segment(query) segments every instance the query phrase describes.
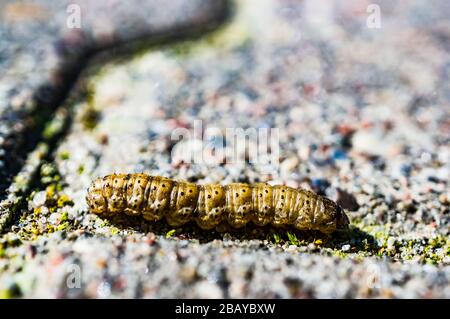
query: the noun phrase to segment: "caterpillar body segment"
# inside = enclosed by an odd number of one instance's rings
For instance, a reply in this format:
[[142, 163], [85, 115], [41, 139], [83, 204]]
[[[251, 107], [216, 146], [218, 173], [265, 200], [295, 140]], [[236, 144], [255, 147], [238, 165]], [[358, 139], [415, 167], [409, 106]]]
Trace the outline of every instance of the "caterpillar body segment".
[[140, 215], [148, 221], [157, 221], [163, 218], [172, 226], [177, 227], [193, 220], [203, 229], [212, 229], [224, 222], [235, 228], [240, 228], [251, 222], [259, 226], [271, 225], [278, 226], [291, 226], [300, 230], [317, 230], [327, 234], [347, 228], [349, 221], [343, 210], [332, 200], [303, 189], [297, 189], [279, 185], [273, 186], [263, 183], [250, 184], [240, 183], [232, 183], [227, 185], [213, 184], [200, 185], [182, 181], [175, 181], [168, 178], [143, 174], [113, 174], [94, 180], [88, 190], [87, 201], [90, 211], [96, 214], [108, 216], [123, 213], [130, 215]]

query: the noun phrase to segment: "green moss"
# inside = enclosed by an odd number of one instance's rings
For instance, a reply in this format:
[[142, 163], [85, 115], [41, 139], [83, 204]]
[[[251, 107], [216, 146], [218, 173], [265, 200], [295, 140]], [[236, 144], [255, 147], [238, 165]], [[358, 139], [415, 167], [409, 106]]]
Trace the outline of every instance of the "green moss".
[[67, 212], [63, 211], [58, 225], [52, 225], [47, 222], [43, 224], [40, 220], [41, 216], [47, 218], [53, 213], [57, 212], [66, 206], [72, 206], [74, 203], [70, 197], [62, 191], [64, 188], [55, 165], [48, 163], [44, 163], [41, 167], [40, 173], [41, 177], [41, 188], [31, 193], [27, 200], [32, 201], [37, 192], [44, 188], [46, 193], [46, 198], [43, 206], [34, 208], [31, 213], [23, 212], [19, 220], [20, 228], [17, 234], [21, 239], [28, 240], [34, 240], [41, 236], [59, 231], [65, 231], [74, 226], [74, 221], [69, 220]]
[[13, 236], [8, 236], [6, 237], [7, 241], [8, 247], [17, 247], [21, 245], [22, 243], [22, 242], [19, 237]]
[[80, 164], [78, 168], [77, 169], [77, 173], [80, 175], [84, 172], [85, 168], [83, 164]]
[[17, 247], [21, 245], [23, 241], [15, 234], [7, 233], [1, 238], [0, 239], [0, 258], [4, 258], [7, 257], [7, 250], [8, 248]]
[[50, 140], [51, 139], [59, 133], [61, 129], [59, 123], [54, 122], [52, 121], [45, 127], [43, 132], [43, 136], [46, 140]]
[[208, 52], [214, 50], [224, 51], [249, 45], [251, 42], [251, 38], [248, 27], [246, 25], [246, 21], [236, 18], [235, 18], [229, 23], [225, 24], [215, 30], [215, 31], [208, 34], [199, 39], [182, 41], [175, 44], [170, 45], [167, 50], [168, 54], [176, 58], [185, 58], [191, 56], [200, 55], [204, 52]]
[[321, 239], [316, 239], [315, 241], [314, 239], [314, 244], [320, 246], [323, 244], [323, 240]]
[[101, 112], [88, 104], [88, 105], [82, 112], [80, 120], [82, 125], [85, 130], [93, 130], [97, 125], [101, 118]]
[[45, 141], [43, 142], [51, 142], [55, 140], [64, 130], [66, 126], [68, 117], [67, 111], [64, 108], [59, 110], [52, 116], [50, 121], [46, 123], [42, 132], [42, 135]]
[[70, 226], [69, 222], [65, 221], [67, 222], [63, 222], [58, 225], [55, 229], [55, 231], [59, 231], [66, 230]]
[[64, 151], [60, 153], [59, 156], [61, 160], [66, 160], [70, 159], [70, 152], [66, 151]]
[[18, 298], [22, 296], [22, 293], [20, 287], [16, 284], [14, 283], [7, 289], [0, 290], [0, 299], [9, 299]]
[[86, 101], [88, 105], [88, 106], [93, 108], [95, 103], [95, 87], [93, 84], [89, 84], [86, 88]]
[[[381, 225], [371, 225], [369, 226], [360, 224], [361, 229], [373, 237], [376, 241], [372, 255], [382, 258], [387, 257], [396, 260], [413, 260], [424, 263], [435, 264], [441, 263], [446, 256], [449, 256], [449, 239], [443, 236], [437, 236], [430, 238], [422, 237], [424, 238], [405, 239], [400, 237], [391, 231], [391, 226], [389, 223]], [[370, 243], [364, 243], [364, 250], [369, 251]], [[388, 244], [389, 237], [394, 239], [391, 239], [389, 245]]]
[[53, 183], [59, 182], [61, 178], [60, 177], [54, 164], [50, 163], [44, 163], [41, 167], [40, 171], [41, 181], [42, 184], [47, 185]]
[[62, 223], [68, 220], [68, 214], [67, 212], [63, 212], [61, 215], [61, 217], [60, 222]]
[[14, 183], [18, 191], [18, 192], [22, 193], [26, 192], [26, 191], [28, 187], [28, 179], [22, 174], [18, 174], [14, 179]]
[[173, 237], [175, 235], [176, 231], [176, 229], [173, 229], [169, 231], [166, 233], [166, 238]]
[[11, 290], [7, 289], [2, 289], [4, 290], [0, 290], [0, 299], [10, 299], [14, 298], [13, 294], [12, 294]]
[[101, 118], [101, 111], [96, 108], [95, 103], [95, 84], [93, 83], [88, 85], [86, 89], [86, 102], [81, 110], [80, 121], [82, 125], [85, 130], [93, 130], [97, 125]]
[[64, 194], [59, 194], [56, 203], [59, 208], [66, 206], [66, 205], [73, 206], [74, 204], [72, 200], [68, 195]]
[[299, 241], [296, 235], [290, 232], [287, 232], [288, 239], [291, 245], [294, 245], [299, 246]]
[[57, 196], [58, 193], [62, 191], [62, 185], [58, 183], [54, 183], [49, 185], [46, 187], [47, 198], [52, 198], [56, 196]]
[[429, 245], [434, 248], [441, 248], [445, 246], [445, 245], [449, 243], [449, 239], [442, 236], [437, 236], [432, 238], [431, 238], [429, 242]]
[[341, 250], [335, 249], [331, 249], [333, 250], [329, 250], [327, 251], [331, 254], [330, 255], [343, 259], [344, 259], [348, 258], [350, 254]]
[[282, 241], [281, 236], [279, 234], [275, 233], [273, 235], [273, 239], [275, 244], [280, 244]]

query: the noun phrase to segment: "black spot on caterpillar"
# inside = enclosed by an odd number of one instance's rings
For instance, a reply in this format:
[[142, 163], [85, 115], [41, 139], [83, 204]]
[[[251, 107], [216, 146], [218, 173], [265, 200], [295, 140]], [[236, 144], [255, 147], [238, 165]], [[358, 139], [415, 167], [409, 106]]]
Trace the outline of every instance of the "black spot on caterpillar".
[[239, 228], [251, 222], [259, 226], [270, 224], [276, 226], [290, 226], [300, 230], [316, 230], [326, 234], [347, 228], [349, 223], [348, 218], [341, 207], [331, 200], [307, 190], [278, 185], [274, 186], [264, 183], [249, 184], [239, 183], [233, 183], [226, 185], [212, 184], [202, 185], [181, 181], [175, 181], [168, 178], [143, 174], [113, 174], [94, 180], [88, 190], [87, 201], [89, 208], [92, 213], [108, 216], [120, 213], [131, 215], [141, 215], [145, 219], [151, 221], [158, 221], [164, 217], [169, 225], [177, 227], [193, 220], [203, 229], [211, 229], [217, 226], [222, 222], [226, 222], [234, 228]]

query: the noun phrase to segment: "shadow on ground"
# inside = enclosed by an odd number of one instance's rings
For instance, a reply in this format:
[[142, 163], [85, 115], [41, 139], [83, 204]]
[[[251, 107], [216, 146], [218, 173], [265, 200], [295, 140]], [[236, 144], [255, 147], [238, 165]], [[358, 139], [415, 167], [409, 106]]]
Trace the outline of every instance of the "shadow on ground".
[[128, 230], [140, 233], [146, 233], [151, 232], [157, 235], [176, 238], [180, 239], [197, 240], [201, 243], [206, 243], [216, 240], [221, 240], [225, 239], [242, 241], [247, 240], [265, 240], [270, 243], [284, 245], [306, 246], [310, 244], [314, 244], [321, 247], [341, 250], [343, 245], [351, 243], [352, 248], [351, 252], [358, 252], [362, 251], [375, 254], [378, 250], [375, 238], [368, 233], [354, 226], [350, 226], [349, 230], [336, 232], [329, 236], [316, 231], [300, 231], [290, 228], [279, 228], [271, 226], [259, 227], [251, 223], [240, 229], [235, 229], [225, 224], [219, 225], [216, 229], [210, 230], [204, 230], [198, 227], [194, 222], [190, 222], [182, 227], [176, 228], [170, 226], [164, 220], [152, 223], [144, 220], [140, 217], [135, 217], [123, 215], [117, 215], [106, 220], [115, 226], [120, 230]]

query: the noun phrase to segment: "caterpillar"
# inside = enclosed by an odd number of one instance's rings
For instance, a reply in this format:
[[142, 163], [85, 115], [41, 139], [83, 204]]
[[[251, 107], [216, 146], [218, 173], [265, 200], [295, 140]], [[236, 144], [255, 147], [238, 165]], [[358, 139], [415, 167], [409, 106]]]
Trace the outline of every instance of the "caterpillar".
[[92, 213], [107, 216], [123, 213], [130, 215], [140, 215], [148, 221], [157, 221], [165, 218], [168, 224], [174, 227], [178, 227], [194, 219], [201, 229], [212, 229], [224, 221], [236, 229], [252, 222], [258, 226], [264, 226], [270, 224], [274, 226], [290, 226], [299, 230], [316, 230], [326, 234], [330, 234], [337, 230], [345, 230], [348, 226], [349, 220], [342, 208], [331, 200], [307, 190], [278, 185], [274, 186], [264, 183], [249, 184], [241, 183], [232, 183], [227, 185], [213, 184], [200, 185], [183, 181], [176, 181], [165, 177], [142, 174], [111, 174], [94, 180], [88, 189], [86, 198], [89, 209]]

